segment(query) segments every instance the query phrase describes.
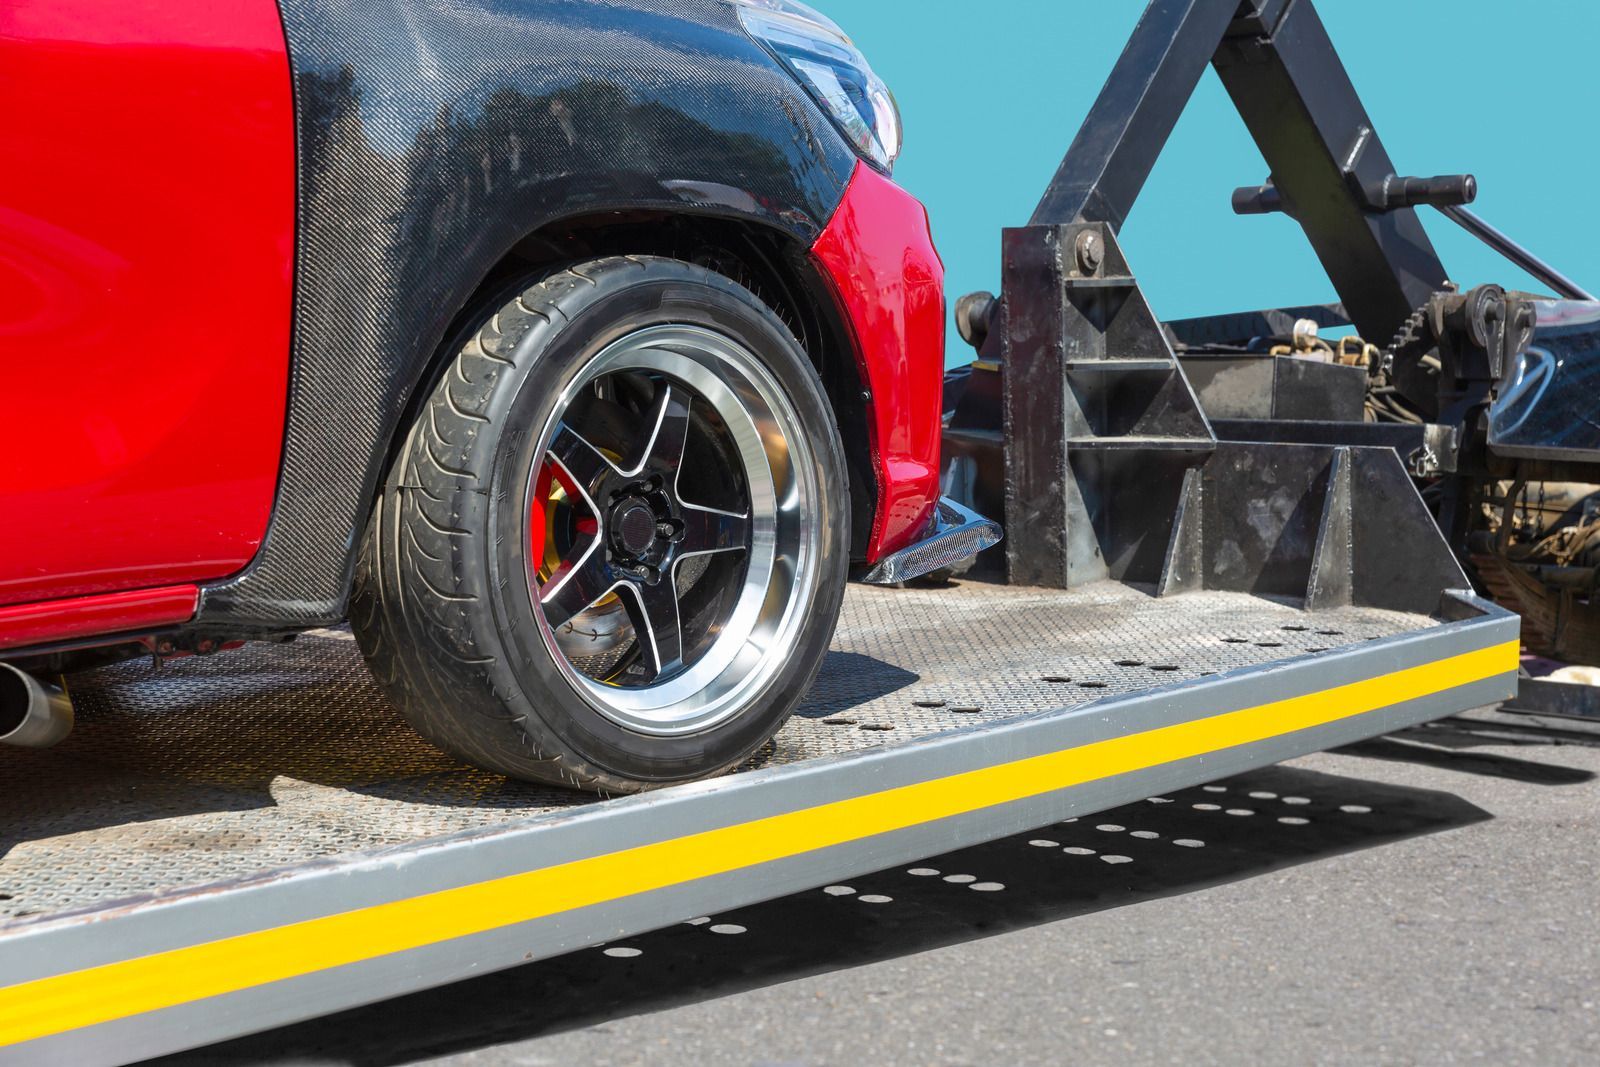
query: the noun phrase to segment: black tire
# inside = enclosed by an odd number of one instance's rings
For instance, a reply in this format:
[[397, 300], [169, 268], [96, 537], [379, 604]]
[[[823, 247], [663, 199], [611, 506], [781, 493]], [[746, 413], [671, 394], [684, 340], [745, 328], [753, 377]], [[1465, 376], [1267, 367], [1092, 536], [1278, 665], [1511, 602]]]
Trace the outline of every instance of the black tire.
[[[410, 429], [374, 508], [356, 570], [351, 622], [370, 667], [398, 708], [424, 737], [466, 762], [515, 778], [603, 792], [626, 792], [718, 774], [748, 759], [778, 730], [811, 685], [827, 652], [841, 605], [848, 567], [849, 496], [841, 441], [829, 403], [806, 353], [780, 319], [750, 291], [721, 275], [676, 260], [619, 256], [587, 262], [534, 280], [479, 320], [441, 375]], [[755, 355], [781, 389], [800, 432], [786, 446], [809, 458], [822, 491], [803, 519], [818, 551], [812, 579], [795, 591], [788, 632], [797, 634], [788, 655], [730, 716], [705, 728], [669, 736], [631, 729], [585, 697], [530, 590], [524, 521], [534, 492], [531, 473], [567, 388], [615, 341], [667, 324], [715, 332]]]

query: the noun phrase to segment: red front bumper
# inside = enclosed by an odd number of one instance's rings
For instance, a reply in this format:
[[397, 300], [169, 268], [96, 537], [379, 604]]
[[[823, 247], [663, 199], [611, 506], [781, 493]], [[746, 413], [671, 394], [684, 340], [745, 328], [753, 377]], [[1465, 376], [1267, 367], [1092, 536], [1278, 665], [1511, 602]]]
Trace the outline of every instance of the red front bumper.
[[932, 242], [926, 210], [914, 197], [869, 167], [859, 164], [840, 206], [813, 248], [813, 255], [831, 281], [852, 330], [859, 370], [869, 393], [869, 422], [878, 487], [877, 508], [866, 556], [870, 564], [916, 540], [932, 520], [938, 500], [945, 323], [942, 263]]

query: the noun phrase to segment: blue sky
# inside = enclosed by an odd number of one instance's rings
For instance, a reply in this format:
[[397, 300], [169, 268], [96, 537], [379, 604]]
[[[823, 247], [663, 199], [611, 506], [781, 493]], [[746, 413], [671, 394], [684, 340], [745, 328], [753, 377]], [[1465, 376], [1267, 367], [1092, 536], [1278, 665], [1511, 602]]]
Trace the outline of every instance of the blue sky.
[[[1588, 0], [1541, 0], [1520, 23], [1509, 14], [1518, 6], [1481, 0], [1322, 0], [1318, 8], [1393, 159], [1406, 174], [1475, 173], [1481, 188], [1475, 210], [1593, 291], [1600, 285], [1594, 194], [1600, 103], [1600, 5]], [[809, 0], [849, 31], [897, 95], [907, 124], [907, 144], [895, 177], [928, 204], [952, 299], [968, 290], [998, 288], [999, 229], [1025, 222], [1145, 6], [1137, 0]], [[1330, 300], [1336, 297], [1296, 225], [1282, 216], [1236, 218], [1228, 205], [1232, 188], [1263, 181], [1266, 167], [1216, 79], [1207, 72], [1120, 237], [1157, 314], [1164, 318]], [[1531, 281], [1429, 209], [1424, 221], [1455, 281], [1531, 285]], [[953, 339], [951, 359], [965, 362], [971, 351]]]

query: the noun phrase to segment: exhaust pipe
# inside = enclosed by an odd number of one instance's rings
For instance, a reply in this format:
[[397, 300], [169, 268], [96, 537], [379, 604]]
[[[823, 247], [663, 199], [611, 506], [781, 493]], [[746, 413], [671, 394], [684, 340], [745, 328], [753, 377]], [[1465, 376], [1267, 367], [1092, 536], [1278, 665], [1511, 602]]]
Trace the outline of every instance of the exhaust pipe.
[[0, 663], [0, 743], [37, 748], [51, 747], [64, 739], [73, 727], [73, 707], [69, 696], [60, 688], [43, 682], [9, 664]]

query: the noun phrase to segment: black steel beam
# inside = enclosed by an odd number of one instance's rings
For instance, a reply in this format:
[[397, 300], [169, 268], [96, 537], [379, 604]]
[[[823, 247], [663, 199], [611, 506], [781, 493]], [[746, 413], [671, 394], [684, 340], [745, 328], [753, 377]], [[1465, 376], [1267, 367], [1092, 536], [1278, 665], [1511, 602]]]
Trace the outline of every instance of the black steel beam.
[[1244, 419], [1212, 419], [1212, 426], [1219, 440], [1348, 446], [1388, 447], [1393, 449], [1414, 476], [1430, 477], [1456, 472], [1458, 463], [1459, 433], [1455, 427], [1432, 424], [1420, 424]]
[[1520, 678], [1518, 694], [1502, 706], [1503, 711], [1540, 715], [1547, 715], [1595, 720], [1600, 720], [1600, 688], [1580, 683], [1560, 682], [1537, 678]]
[[1385, 344], [1409, 315], [1447, 282], [1446, 273], [1413, 208], [1373, 211], [1363, 190], [1382, 187], [1396, 172], [1311, 0], [1296, 0], [1286, 6], [1268, 36], [1251, 30], [1228, 37], [1216, 51], [1213, 66], [1270, 168], [1272, 183], [1290, 214], [1300, 223], [1358, 331], [1374, 343]]
[[1387, 343], [1409, 314], [1445, 285], [1448, 277], [1414, 210], [1374, 195], [1395, 185], [1395, 168], [1375, 130], [1311, 0], [1151, 0], [1031, 218], [1030, 226], [1095, 221], [1120, 229], [1209, 62], [1216, 70], [1271, 170], [1271, 187], [1262, 187], [1300, 223], [1358, 330], [1373, 343]]
[[1540, 259], [1509, 236], [1461, 205], [1440, 207], [1441, 213], [1497, 252], [1553, 290], [1557, 296], [1570, 300], [1595, 301], [1595, 297], [1554, 267]]
[[1240, 0], [1154, 0], [1148, 6], [1030, 220], [1030, 226], [1091, 221], [1104, 222], [1119, 230], [1229, 25], [1241, 7]]
[[1210, 315], [1165, 321], [1164, 325], [1176, 342], [1191, 347], [1226, 344], [1243, 345], [1252, 339], [1278, 336], [1287, 337], [1291, 335], [1295, 322], [1302, 319], [1310, 319], [1321, 328], [1339, 328], [1351, 325], [1343, 307], [1337, 304], [1323, 304]]

